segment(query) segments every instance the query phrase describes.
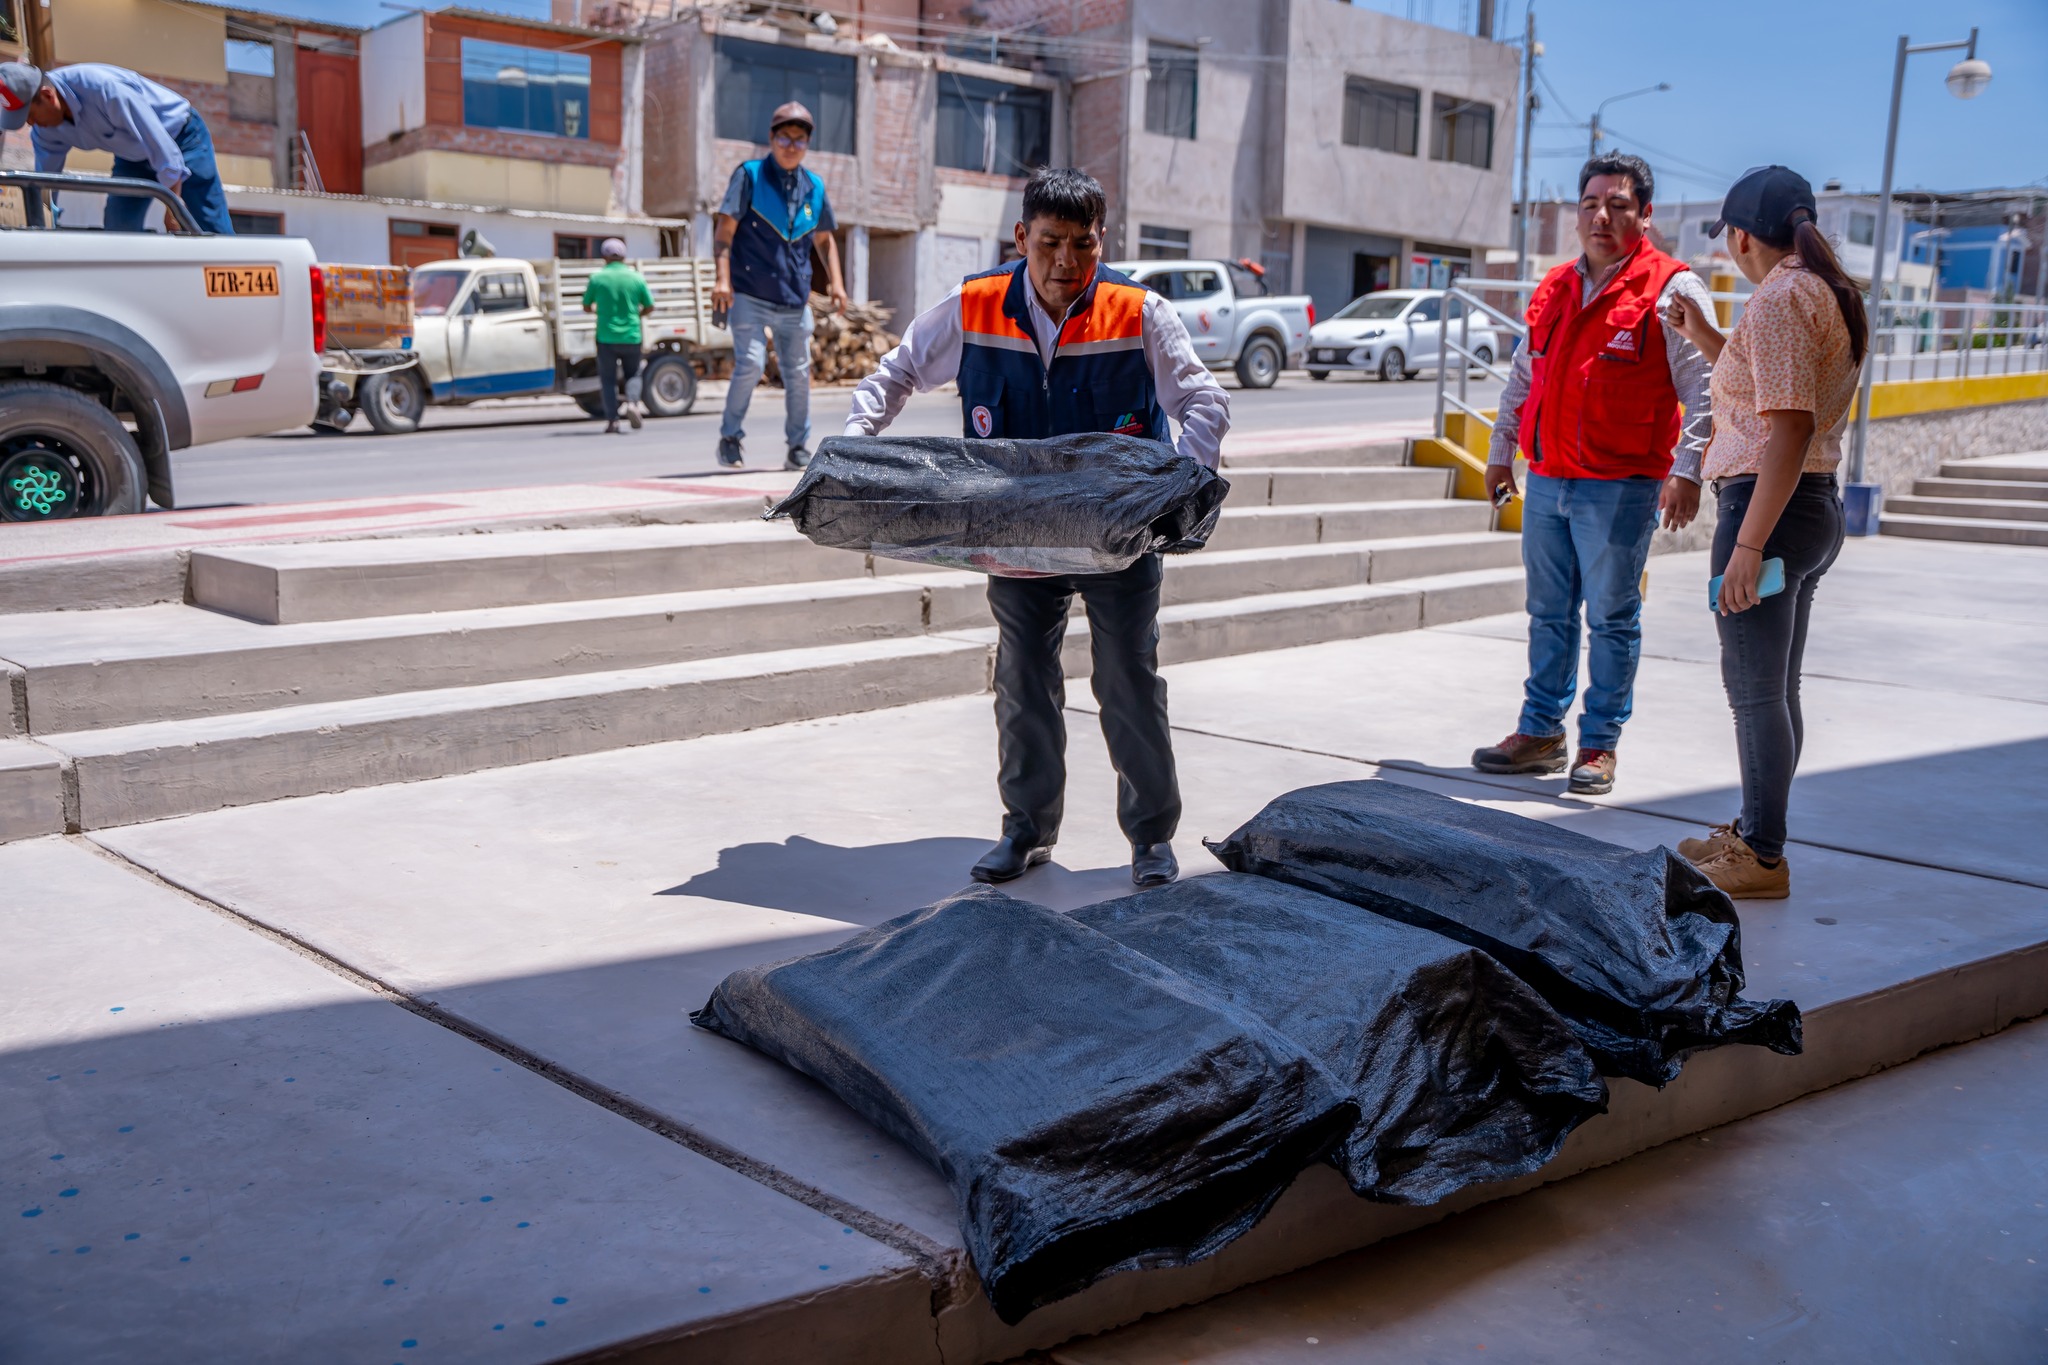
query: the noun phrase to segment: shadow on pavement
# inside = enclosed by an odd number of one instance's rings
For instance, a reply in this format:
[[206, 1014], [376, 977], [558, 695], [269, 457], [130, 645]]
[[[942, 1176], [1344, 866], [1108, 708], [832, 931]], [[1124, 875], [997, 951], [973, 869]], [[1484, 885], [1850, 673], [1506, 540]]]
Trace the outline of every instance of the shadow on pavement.
[[[665, 896], [690, 896], [835, 918], [868, 925], [929, 905], [970, 885], [969, 869], [993, 841], [954, 837], [938, 837], [858, 847], [841, 847], [794, 835], [781, 843], [747, 843], [720, 850], [717, 868], [654, 894]], [[1024, 898], [1057, 909], [1069, 909], [1130, 891], [1127, 867], [1070, 869], [1054, 861], [1030, 872], [1005, 888]]]

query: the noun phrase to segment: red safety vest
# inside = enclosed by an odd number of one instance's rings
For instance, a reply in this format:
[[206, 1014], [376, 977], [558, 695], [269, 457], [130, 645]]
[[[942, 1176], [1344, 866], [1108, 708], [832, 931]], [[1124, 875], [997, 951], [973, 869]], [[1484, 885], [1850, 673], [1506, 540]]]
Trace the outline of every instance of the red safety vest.
[[1554, 477], [1617, 479], [1634, 476], [1667, 477], [1680, 430], [1680, 404], [1670, 374], [1656, 301], [1671, 278], [1687, 267], [1645, 241], [1592, 301], [1581, 306], [1583, 281], [1573, 261], [1552, 269], [1533, 296], [1527, 311], [1533, 382], [1519, 414], [1520, 442], [1535, 472]]

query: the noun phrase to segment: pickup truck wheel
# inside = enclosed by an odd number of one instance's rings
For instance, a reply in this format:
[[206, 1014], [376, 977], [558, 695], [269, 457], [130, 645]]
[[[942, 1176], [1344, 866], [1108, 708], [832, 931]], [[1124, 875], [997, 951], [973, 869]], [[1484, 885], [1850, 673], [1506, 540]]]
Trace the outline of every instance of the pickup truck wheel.
[[1236, 364], [1236, 375], [1242, 387], [1249, 389], [1264, 389], [1272, 387], [1279, 376], [1284, 360], [1277, 344], [1269, 336], [1259, 335], [1248, 342]]
[[1310, 379], [1314, 381], [1326, 381], [1329, 377], [1331, 371], [1325, 370], [1316, 370], [1312, 369], [1307, 372]]
[[603, 416], [603, 407], [601, 395], [595, 391], [573, 394], [573, 401], [589, 416], [594, 418]]
[[1379, 378], [1384, 382], [1391, 382], [1398, 378], [1406, 378], [1405, 363], [1405, 356], [1399, 348], [1390, 348], [1383, 356], [1378, 369]]
[[366, 378], [359, 387], [358, 394], [361, 412], [379, 434], [408, 434], [419, 428], [425, 405], [425, 389], [411, 367]]
[[685, 415], [692, 411], [697, 397], [697, 378], [694, 367], [686, 357], [665, 353], [654, 357], [642, 375], [642, 398], [649, 415], [663, 418]]
[[112, 413], [91, 398], [66, 387], [49, 383], [23, 382], [0, 385], [0, 521], [45, 521], [143, 512], [146, 503], [147, 469], [133, 439]]

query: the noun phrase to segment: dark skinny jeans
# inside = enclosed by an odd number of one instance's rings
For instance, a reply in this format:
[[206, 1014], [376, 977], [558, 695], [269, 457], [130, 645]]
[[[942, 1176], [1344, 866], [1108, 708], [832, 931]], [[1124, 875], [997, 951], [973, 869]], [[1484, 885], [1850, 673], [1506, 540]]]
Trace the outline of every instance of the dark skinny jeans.
[[[1804, 474], [1763, 548], [1763, 559], [1784, 559], [1786, 588], [1742, 613], [1717, 616], [1724, 684], [1735, 720], [1744, 799], [1737, 829], [1760, 858], [1775, 861], [1784, 855], [1790, 789], [1804, 739], [1799, 684], [1814, 588], [1840, 552], [1844, 536], [1843, 508], [1832, 474]], [[1717, 483], [1718, 520], [1712, 551], [1712, 575], [1722, 574], [1733, 552], [1755, 488], [1753, 476]]]

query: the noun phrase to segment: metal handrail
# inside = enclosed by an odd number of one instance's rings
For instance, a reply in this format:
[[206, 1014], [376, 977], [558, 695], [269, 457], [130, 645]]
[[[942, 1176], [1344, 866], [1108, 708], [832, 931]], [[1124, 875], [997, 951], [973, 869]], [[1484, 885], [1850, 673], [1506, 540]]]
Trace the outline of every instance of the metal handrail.
[[21, 189], [27, 226], [34, 229], [47, 229], [49, 224], [44, 192], [68, 190], [116, 195], [144, 196], [155, 199], [164, 206], [167, 223], [176, 221], [180, 235], [205, 235], [188, 208], [180, 197], [157, 182], [131, 178], [48, 172], [9, 170], [0, 172], [0, 188], [13, 187]]

